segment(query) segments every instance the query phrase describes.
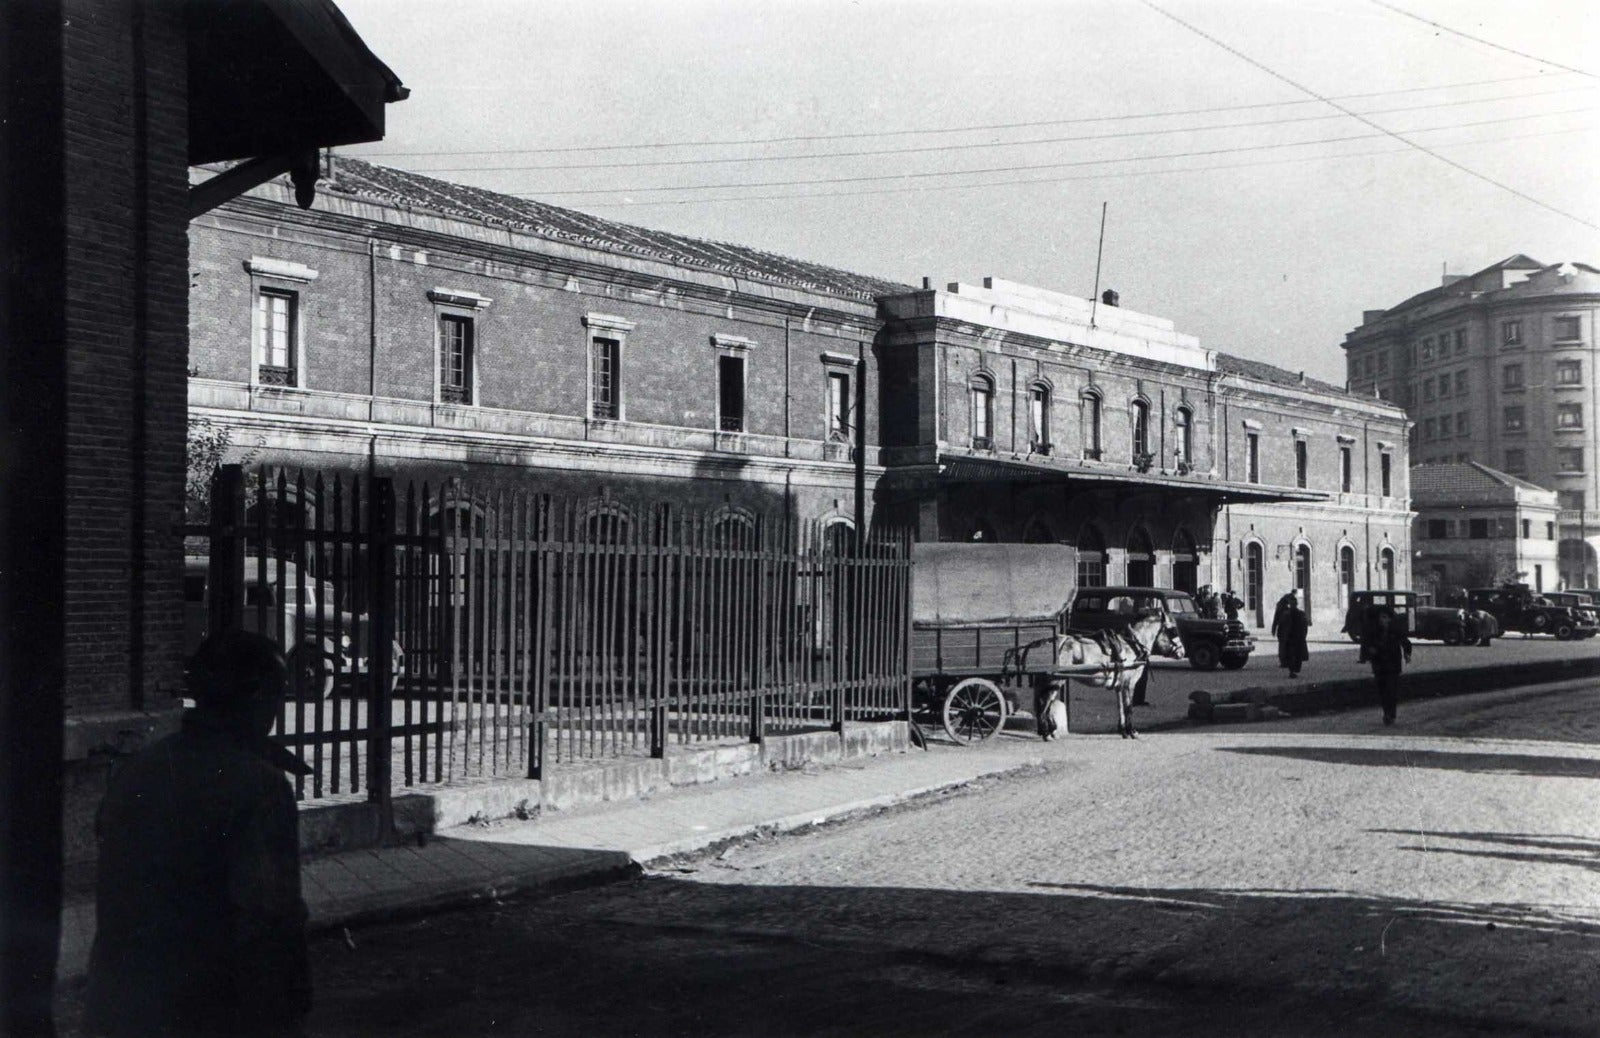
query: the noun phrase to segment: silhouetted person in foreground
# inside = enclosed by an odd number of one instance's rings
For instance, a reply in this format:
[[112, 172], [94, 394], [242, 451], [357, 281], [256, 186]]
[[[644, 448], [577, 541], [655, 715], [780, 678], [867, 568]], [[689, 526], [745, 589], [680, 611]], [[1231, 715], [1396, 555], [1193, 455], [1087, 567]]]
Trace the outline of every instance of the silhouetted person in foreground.
[[1403, 667], [1411, 658], [1412, 647], [1392, 609], [1384, 606], [1376, 612], [1369, 630], [1367, 644], [1363, 645], [1362, 656], [1370, 662], [1376, 680], [1385, 725], [1392, 725], [1395, 721]]
[[312, 1002], [305, 932], [306, 910], [301, 894], [297, 810], [285, 772], [307, 773], [299, 759], [267, 738], [288, 686], [288, 668], [275, 642], [255, 634], [233, 630], [207, 639], [194, 656], [189, 685], [196, 707], [185, 714], [181, 730], [124, 761], [112, 777], [97, 820], [99, 843], [96, 938], [90, 962], [86, 1021], [89, 1034], [110, 1036], [185, 1035], [296, 1036]]

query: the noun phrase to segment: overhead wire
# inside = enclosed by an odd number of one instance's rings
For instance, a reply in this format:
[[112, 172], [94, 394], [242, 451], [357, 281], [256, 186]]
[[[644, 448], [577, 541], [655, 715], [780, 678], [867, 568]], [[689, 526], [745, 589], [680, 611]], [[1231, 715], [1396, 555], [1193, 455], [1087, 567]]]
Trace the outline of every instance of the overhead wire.
[[[936, 178], [1055, 169], [1176, 158], [1185, 158], [1309, 146], [1396, 135], [1378, 126], [1380, 133], [1366, 133], [1301, 141], [1160, 153], [1149, 155], [984, 167], [961, 170], [926, 171], [766, 181], [739, 181], [708, 184], [675, 185], [636, 185], [601, 188], [520, 190], [505, 193], [530, 197], [589, 196], [606, 194], [768, 188]], [[1521, 115], [1419, 128], [1409, 131], [1415, 133], [1468, 128], [1595, 111], [1592, 106], [1534, 115]]]
[[[830, 192], [778, 193], [713, 197], [625, 200], [613, 202], [595, 201], [585, 203], [587, 208], [631, 208], [645, 206], [678, 206], [753, 201], [824, 199], [956, 190], [978, 187], [1042, 185], [1089, 180], [1122, 179], [1241, 169], [1318, 161], [1338, 161], [1355, 158], [1402, 154], [1412, 150], [1402, 146], [1343, 153], [1329, 156], [1307, 156], [1149, 170], [1114, 171], [1057, 177], [1042, 177], [979, 181], [956, 184], [920, 184], [909, 186]], [[1454, 142], [1439, 147], [1464, 147], [1595, 131], [1587, 126]]]
[[[1293, 100], [1175, 110], [1002, 123], [978, 124], [957, 127], [923, 128], [714, 140], [690, 140], [611, 144], [596, 144], [514, 149], [497, 148], [472, 150], [450, 149], [426, 151], [388, 151], [362, 153], [369, 158], [413, 158], [447, 156], [545, 154], [662, 149], [686, 147], [716, 147], [860, 139], [881, 137], [948, 134], [1036, 128], [1089, 123], [1152, 119], [1277, 107], [1289, 107], [1317, 103], [1309, 99]], [[1440, 85], [1336, 95], [1338, 100], [1357, 100], [1374, 97], [1457, 89], [1549, 78], [1548, 74], [1537, 73]]]
[[1424, 17], [1381, 0], [1371, 0], [1378, 6], [1394, 13], [1423, 23], [1441, 31], [1547, 66], [1591, 78], [1600, 79], [1600, 74], [1527, 53], [1494, 41], [1470, 34]]
[[1449, 166], [1476, 179], [1489, 184], [1536, 206], [1590, 228], [1600, 230], [1600, 225], [1538, 198], [1530, 194], [1437, 153], [1397, 132], [1388, 129], [1328, 97], [1317, 92], [1160, 7], [1151, 0], [1139, 0], [1142, 4], [1243, 61], [1310, 96], [1322, 101], [1382, 133], [1440, 161]]
[[[1217, 131], [1332, 120], [1342, 118], [1339, 113], [1287, 117], [1207, 125], [1027, 139], [1014, 141], [988, 141], [907, 147], [762, 156], [706, 157], [683, 159], [653, 159], [644, 161], [565, 163], [537, 165], [492, 165], [414, 167], [414, 171], [426, 173], [495, 172], [518, 172], [673, 167], [803, 161], [824, 159], [936, 153], [971, 150], [1019, 147]], [[1384, 115], [1525, 99], [1596, 89], [1588, 84], [1530, 93], [1395, 107], [1368, 111], [1366, 115]]]

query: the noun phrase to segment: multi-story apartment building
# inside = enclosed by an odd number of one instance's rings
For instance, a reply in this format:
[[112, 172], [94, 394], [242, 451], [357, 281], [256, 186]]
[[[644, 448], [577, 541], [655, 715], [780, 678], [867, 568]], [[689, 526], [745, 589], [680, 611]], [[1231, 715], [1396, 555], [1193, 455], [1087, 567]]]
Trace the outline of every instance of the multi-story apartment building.
[[[1003, 281], [916, 288], [730, 245], [698, 241], [336, 157], [309, 212], [293, 207], [284, 184], [269, 183], [192, 224], [191, 414], [227, 429], [234, 443], [265, 462], [489, 482], [531, 478], [555, 493], [600, 498], [614, 515], [661, 501], [736, 521], [756, 513], [852, 527], [859, 518], [913, 528], [922, 540], [1049, 541], [1076, 547], [1077, 571], [1062, 574], [1063, 602], [1074, 582], [1237, 587], [1259, 624], [1287, 586], [1305, 587], [1316, 619], [1338, 614], [1348, 588], [1410, 583], [1405, 417], [1398, 406], [1205, 348], [1162, 318]], [[855, 516], [851, 441], [864, 431], [869, 515]]]
[[1600, 497], [1600, 381], [1596, 377], [1596, 312], [1600, 305], [1600, 270], [1583, 264], [1546, 265], [1519, 254], [1469, 276], [1446, 276], [1442, 284], [1386, 310], [1367, 311], [1344, 341], [1349, 389], [1400, 403], [1413, 418], [1411, 459], [1418, 464], [1477, 462], [1554, 491], [1560, 504], [1561, 570], [1574, 585], [1591, 586], [1596, 582], [1595, 545], [1600, 542], [1600, 518], [1594, 510]]

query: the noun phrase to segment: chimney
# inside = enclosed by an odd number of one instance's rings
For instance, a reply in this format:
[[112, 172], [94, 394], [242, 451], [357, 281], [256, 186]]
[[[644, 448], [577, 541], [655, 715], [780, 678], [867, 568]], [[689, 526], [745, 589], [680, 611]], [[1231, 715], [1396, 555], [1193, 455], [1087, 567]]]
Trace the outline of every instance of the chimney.
[[930, 276], [924, 276], [922, 279], [922, 290], [927, 291], [932, 290], [932, 281]]
[[1104, 305], [1114, 307], [1118, 307], [1120, 297], [1117, 291], [1108, 288], [1102, 293], [1101, 300]]

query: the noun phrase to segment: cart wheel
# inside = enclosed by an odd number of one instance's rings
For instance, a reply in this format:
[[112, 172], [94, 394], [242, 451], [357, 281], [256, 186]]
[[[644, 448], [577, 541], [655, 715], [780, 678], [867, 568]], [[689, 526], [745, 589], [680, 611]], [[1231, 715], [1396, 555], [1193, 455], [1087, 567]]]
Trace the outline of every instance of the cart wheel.
[[982, 677], [971, 677], [961, 681], [951, 688], [944, 701], [942, 714], [943, 728], [952, 739], [963, 744], [977, 743], [989, 738], [1002, 728], [1007, 714], [1007, 702], [1000, 689], [992, 682]]

